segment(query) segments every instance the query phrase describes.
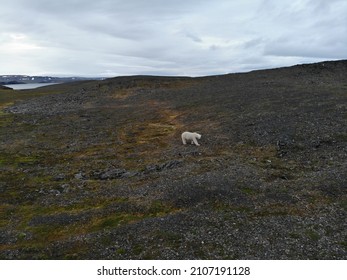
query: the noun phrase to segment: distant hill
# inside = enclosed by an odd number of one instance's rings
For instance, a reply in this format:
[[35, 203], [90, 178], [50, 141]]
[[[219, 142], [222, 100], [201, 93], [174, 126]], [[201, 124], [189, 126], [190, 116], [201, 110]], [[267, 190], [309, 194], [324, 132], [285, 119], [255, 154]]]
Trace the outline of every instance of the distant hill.
[[[347, 253], [346, 213], [347, 209], [347, 61], [342, 60], [236, 74], [194, 78], [142, 76], [112, 78], [100, 81], [84, 81], [54, 85], [38, 89], [12, 92], [0, 89], [0, 195], [2, 211], [0, 217], [0, 259], [273, 259], [346, 259]], [[199, 146], [182, 144], [181, 135], [185, 131], [200, 132]]]
[[94, 79], [95, 81], [95, 78], [75, 77], [61, 77], [41, 76], [37, 76], [15, 75], [1, 75], [0, 78], [0, 85], [20, 84], [41, 83], [61, 83], [77, 81], [89, 80]]

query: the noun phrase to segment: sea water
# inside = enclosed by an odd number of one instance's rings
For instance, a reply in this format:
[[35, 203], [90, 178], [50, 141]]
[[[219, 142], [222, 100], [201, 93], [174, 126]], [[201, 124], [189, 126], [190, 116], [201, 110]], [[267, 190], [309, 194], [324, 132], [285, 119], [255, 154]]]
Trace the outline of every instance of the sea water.
[[32, 83], [28, 84], [13, 84], [5, 85], [6, 87], [13, 88], [15, 90], [16, 90], [33, 89], [41, 87], [46, 86], [57, 84], [58, 83]]

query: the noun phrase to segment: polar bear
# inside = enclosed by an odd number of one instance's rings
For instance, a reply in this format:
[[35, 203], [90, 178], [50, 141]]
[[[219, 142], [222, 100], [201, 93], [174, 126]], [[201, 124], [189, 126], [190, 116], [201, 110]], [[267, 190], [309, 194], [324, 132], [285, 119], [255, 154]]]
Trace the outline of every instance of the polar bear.
[[201, 135], [195, 132], [183, 132], [181, 136], [183, 144], [186, 145], [187, 143], [187, 141], [191, 141], [191, 144], [196, 144], [194, 145], [199, 146], [201, 145], [197, 142], [198, 141], [196, 140], [201, 138]]

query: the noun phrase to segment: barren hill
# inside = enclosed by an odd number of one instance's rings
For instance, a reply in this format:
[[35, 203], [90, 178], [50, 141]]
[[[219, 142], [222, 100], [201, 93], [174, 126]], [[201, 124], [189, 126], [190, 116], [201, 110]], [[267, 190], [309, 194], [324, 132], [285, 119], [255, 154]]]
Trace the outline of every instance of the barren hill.
[[[196, 78], [139, 76], [114, 78], [101, 81], [85, 81], [17, 92], [0, 90], [0, 123], [1, 129], [0, 174], [1, 203], [0, 258], [5, 259], [303, 259], [346, 259], [347, 159], [347, 61], [334, 61], [246, 73]], [[179, 135], [186, 130], [199, 132], [202, 136], [200, 146], [182, 145]]]

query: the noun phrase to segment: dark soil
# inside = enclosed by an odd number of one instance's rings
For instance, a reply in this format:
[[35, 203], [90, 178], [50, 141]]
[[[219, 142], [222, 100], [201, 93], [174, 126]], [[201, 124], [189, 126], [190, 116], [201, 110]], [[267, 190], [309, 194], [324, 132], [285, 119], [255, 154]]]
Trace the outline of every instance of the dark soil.
[[[0, 90], [0, 121], [1, 131], [0, 170], [1, 209], [0, 230], [0, 259], [346, 259], [347, 239], [347, 183], [347, 61], [335, 61], [239, 74], [196, 78], [176, 77], [123, 77], [98, 81], [87, 81], [23, 91]], [[199, 146], [181, 144], [180, 134], [184, 131], [195, 131], [202, 134]]]

